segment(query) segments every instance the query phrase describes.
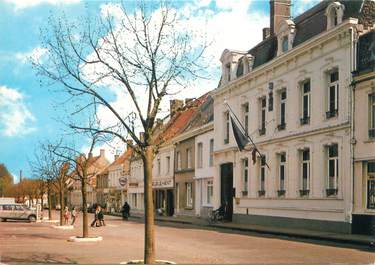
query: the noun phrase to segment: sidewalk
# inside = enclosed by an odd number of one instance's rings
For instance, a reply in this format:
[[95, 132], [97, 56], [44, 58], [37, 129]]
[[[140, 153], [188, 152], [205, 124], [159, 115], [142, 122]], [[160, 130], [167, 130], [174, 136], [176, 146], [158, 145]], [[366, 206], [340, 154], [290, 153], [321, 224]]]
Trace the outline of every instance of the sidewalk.
[[[165, 222], [185, 224], [207, 227], [211, 227], [229, 230], [247, 232], [253, 232], [263, 234], [283, 236], [287, 236], [296, 238], [300, 238], [320, 240], [335, 242], [375, 247], [375, 236], [352, 234], [341, 234], [329, 232], [316, 231], [303, 229], [295, 229], [287, 228], [256, 225], [232, 223], [233, 222], [224, 223], [220, 222], [215, 224], [210, 225], [206, 219], [202, 218], [183, 216], [172, 217], [160, 216], [156, 216], [155, 220], [159, 222]], [[142, 219], [144, 215], [136, 214], [131, 216], [131, 218]]]

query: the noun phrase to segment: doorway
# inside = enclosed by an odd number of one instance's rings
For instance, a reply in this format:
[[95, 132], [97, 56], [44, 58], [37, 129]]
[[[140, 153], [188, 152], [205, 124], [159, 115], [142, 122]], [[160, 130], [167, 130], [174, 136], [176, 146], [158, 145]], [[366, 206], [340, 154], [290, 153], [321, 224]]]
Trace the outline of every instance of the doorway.
[[233, 209], [233, 163], [227, 163], [221, 165], [221, 205], [227, 204], [226, 214], [225, 215], [224, 219], [228, 221], [232, 221]]
[[174, 212], [174, 201], [173, 190], [169, 189], [168, 191], [167, 189], [167, 207], [166, 211], [168, 216], [173, 216]]

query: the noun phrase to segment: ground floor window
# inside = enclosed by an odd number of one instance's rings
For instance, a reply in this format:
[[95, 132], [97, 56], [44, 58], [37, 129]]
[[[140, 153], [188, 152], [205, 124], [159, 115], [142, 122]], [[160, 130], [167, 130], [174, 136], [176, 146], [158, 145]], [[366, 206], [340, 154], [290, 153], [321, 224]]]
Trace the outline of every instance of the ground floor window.
[[208, 205], [212, 204], [213, 196], [213, 182], [214, 181], [210, 180], [208, 181], [207, 182], [207, 196], [206, 201]]
[[192, 183], [190, 182], [188, 183], [186, 183], [186, 207], [187, 207], [191, 208], [193, 205], [193, 196], [192, 191], [193, 193], [192, 187]]

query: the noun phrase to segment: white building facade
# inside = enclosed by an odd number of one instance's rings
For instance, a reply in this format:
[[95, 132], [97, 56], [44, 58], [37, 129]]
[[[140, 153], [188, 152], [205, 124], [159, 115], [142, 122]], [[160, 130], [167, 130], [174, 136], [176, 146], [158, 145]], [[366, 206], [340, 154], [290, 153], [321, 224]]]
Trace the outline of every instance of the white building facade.
[[[351, 106], [351, 92], [352, 72], [355, 66], [355, 40], [359, 31], [358, 23], [361, 10], [355, 10], [354, 2], [342, 2], [324, 1], [293, 20], [288, 19], [290, 1], [271, 1], [271, 35], [265, 35], [263, 41], [248, 52], [224, 50], [221, 58], [223, 74], [219, 87], [213, 92], [215, 117], [214, 128], [215, 149], [214, 208], [224, 203], [228, 204], [227, 219], [246, 223], [351, 233], [353, 205], [352, 157]], [[232, 132], [229, 110], [223, 102], [227, 102], [244, 126], [244, 130], [251, 136], [263, 157], [253, 157], [250, 151], [239, 152]]]

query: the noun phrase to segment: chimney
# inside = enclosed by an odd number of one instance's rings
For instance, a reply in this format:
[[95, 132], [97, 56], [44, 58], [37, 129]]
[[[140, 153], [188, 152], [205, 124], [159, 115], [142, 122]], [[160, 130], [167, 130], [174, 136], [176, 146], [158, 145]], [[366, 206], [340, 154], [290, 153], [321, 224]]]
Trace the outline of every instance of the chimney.
[[127, 150], [130, 149], [133, 144], [133, 140], [129, 139], [125, 142], [127, 142]]
[[266, 27], [268, 28], [263, 28], [262, 32], [263, 30], [263, 40], [267, 39], [270, 35], [270, 28]]
[[91, 151], [88, 155], [88, 157], [90, 160], [93, 156], [92, 152]]
[[140, 132], [139, 136], [139, 140], [142, 142], [144, 142], [145, 138], [144, 140], [144, 132]]
[[23, 178], [22, 174], [22, 170], [20, 170], [20, 181], [21, 183]]
[[104, 149], [100, 149], [100, 157], [104, 157], [105, 155], [105, 150]]
[[270, 34], [271, 36], [275, 34], [278, 30], [281, 21], [285, 20], [290, 18], [290, 12], [291, 0], [270, 0]]
[[185, 105], [189, 104], [189, 103], [194, 101], [196, 99], [194, 98], [186, 98], [185, 101]]
[[183, 101], [181, 100], [173, 99], [175, 100], [170, 100], [170, 117], [172, 117], [179, 109], [183, 107]]

